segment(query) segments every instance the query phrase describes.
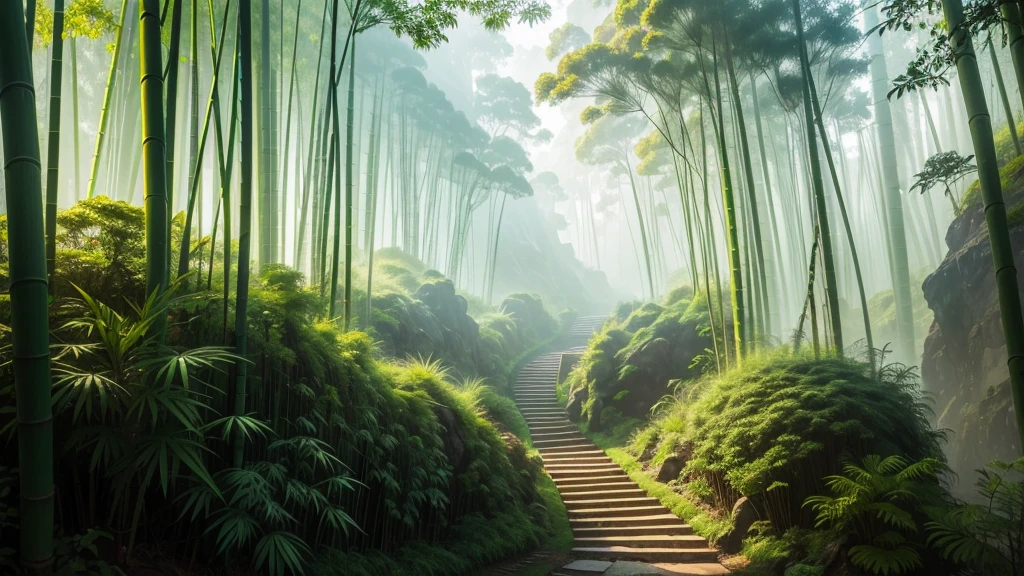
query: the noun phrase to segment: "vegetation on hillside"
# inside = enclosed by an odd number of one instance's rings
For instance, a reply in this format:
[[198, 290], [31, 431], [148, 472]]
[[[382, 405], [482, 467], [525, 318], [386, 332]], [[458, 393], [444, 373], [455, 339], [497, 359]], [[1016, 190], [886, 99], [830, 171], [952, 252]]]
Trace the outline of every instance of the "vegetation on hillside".
[[[224, 324], [222, 286], [207, 287], [197, 275], [184, 277], [168, 295], [144, 300], [142, 210], [98, 196], [60, 213], [52, 331], [55, 342], [55, 440], [67, 449], [58, 460], [61, 530], [70, 535], [99, 527], [133, 569], [164, 562], [184, 563], [192, 555], [208, 549], [217, 563], [248, 564], [267, 574], [294, 574], [341, 559], [379, 575], [374, 554], [418, 549], [417, 573], [454, 574], [538, 545], [553, 523], [539, 490], [540, 462], [529, 450], [525, 422], [503, 393], [508, 372], [520, 355], [558, 333], [559, 324], [529, 295], [511, 296], [501, 308], [483, 313], [480, 327], [467, 313], [467, 303], [443, 277], [398, 251], [384, 251], [377, 260], [379, 314], [369, 333], [345, 332], [317, 316], [324, 296], [304, 284], [302, 274], [279, 265], [265, 266], [250, 285], [249, 316], [250, 411], [242, 416], [230, 416], [233, 354], [214, 343], [231, 341], [231, 327]], [[247, 438], [244, 466], [230, 466], [231, 438], [240, 431]], [[168, 318], [165, 342], [149, 333], [157, 318]], [[8, 473], [17, 466], [17, 452], [8, 452], [0, 465]], [[7, 491], [2, 504], [16, 511], [16, 491]], [[9, 324], [9, 309], [0, 309], [0, 325]], [[1, 258], [0, 279], [6, 277], [7, 258]], [[16, 537], [16, 521], [2, 535]], [[2, 426], [10, 433], [13, 423], [7, 415]], [[5, 387], [6, 403], [13, 404], [12, 390]], [[480, 528], [500, 525], [500, 534]]]

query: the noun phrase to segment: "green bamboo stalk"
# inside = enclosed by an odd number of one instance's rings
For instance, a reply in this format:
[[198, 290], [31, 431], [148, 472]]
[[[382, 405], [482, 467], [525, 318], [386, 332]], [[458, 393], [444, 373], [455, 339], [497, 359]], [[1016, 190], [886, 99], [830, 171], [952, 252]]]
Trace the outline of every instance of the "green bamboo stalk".
[[116, 72], [120, 56], [125, 18], [127, 13], [127, 0], [122, 0], [120, 16], [114, 45], [114, 49], [109, 70], [100, 116], [98, 132], [87, 189], [87, 198], [92, 198], [94, 193], [96, 179], [98, 175], [100, 156], [109, 118], [108, 112], [116, 79]]
[[70, 36], [70, 59], [72, 98], [73, 150], [74, 184], [74, 194], [71, 196], [73, 201], [81, 200], [81, 183], [80, 140], [80, 130], [78, 87], [77, 48], [77, 41], [75, 36]]
[[[303, 189], [300, 207], [300, 218], [298, 228], [296, 232], [295, 261], [295, 266], [301, 269], [301, 263], [304, 253], [304, 243], [305, 239], [311, 186], [317, 179], [314, 170], [313, 161], [317, 148], [315, 137], [321, 133], [323, 122], [323, 114], [320, 115], [321, 130], [317, 130], [317, 104], [320, 88], [320, 78], [322, 63], [323, 50], [318, 50], [316, 74], [313, 86], [313, 98], [310, 110], [310, 130], [308, 146], [308, 155], [305, 173], [307, 177], [303, 179]], [[321, 31], [319, 37], [323, 37], [326, 24], [328, 6], [325, 1], [322, 18]]]
[[[351, 44], [347, 107], [346, 150], [345, 237], [345, 281], [343, 307], [343, 328], [346, 332], [349, 328], [351, 317], [352, 259], [353, 235], [353, 190], [354, 174], [357, 167], [353, 161], [353, 137], [355, 66], [356, 38], [353, 32]], [[353, 27], [358, 27], [358, 15], [354, 15]]]
[[824, 124], [813, 75], [808, 74], [807, 78], [816, 122], [821, 138], [823, 148], [830, 172], [845, 230], [859, 295], [862, 312], [862, 317], [869, 361], [873, 375], [876, 368], [874, 343], [872, 332], [870, 315], [860, 262], [845, 202], [843, 198], [842, 189], [836, 169]]
[[144, 200], [146, 211], [146, 230], [147, 294], [161, 293], [167, 288], [167, 269], [169, 225], [166, 187], [167, 183], [165, 158], [166, 144], [164, 137], [163, 105], [164, 101], [163, 92], [159, 17], [159, 0], [141, 0], [140, 5], [140, 26], [141, 99], [143, 122], [142, 146], [143, 150], [144, 190]]
[[[291, 134], [293, 97], [296, 81], [296, 59], [298, 38], [300, 33], [299, 28], [302, 0], [298, 0], [296, 4], [295, 21], [291, 59], [289, 84], [287, 98], [287, 107], [285, 115], [285, 135], [283, 157], [285, 164], [289, 158]], [[282, 172], [282, 181], [281, 188], [283, 197], [281, 202], [282, 206], [287, 206], [288, 180], [288, 170], [286, 164]], [[285, 225], [287, 219], [283, 217], [281, 235], [282, 239], [281, 248], [283, 255], [283, 240], [287, 232]], [[297, 258], [293, 264], [297, 269], [299, 265]], [[314, 84], [314, 94], [317, 88]], [[322, 54], [322, 50], [317, 52]]]
[[994, 42], [991, 35], [986, 43], [991, 60], [993, 71], [1001, 102], [1003, 106], [1007, 121], [1009, 130], [1017, 155], [1022, 154], [1022, 149], [1021, 144], [1005, 84], [994, 46]]
[[1003, 2], [999, 7], [1008, 41], [1008, 46], [1011, 56], [1015, 77], [1017, 81], [1019, 95], [1024, 105], [1024, 20], [1022, 16], [1020, 7], [1010, 2]]
[[[887, 225], [887, 239], [892, 260], [892, 283], [896, 313], [897, 344], [902, 351], [902, 358], [909, 360], [915, 353], [915, 341], [913, 307], [911, 299], [908, 250], [895, 144], [892, 113], [887, 96], [889, 88], [889, 79], [880, 37], [873, 33], [868, 35], [868, 49], [871, 60], [872, 91], [879, 143], [878, 155], [884, 186], [882, 195]], [[872, 30], [878, 23], [877, 8], [870, 2], [863, 12], [865, 30]]]
[[1003, 329], [1008, 355], [1007, 363], [1019, 435], [1024, 442], [1024, 328], [1013, 249], [1010, 239], [990, 116], [985, 98], [984, 87], [971, 39], [963, 28], [964, 17], [962, 0], [942, 0], [942, 8], [951, 33], [950, 37], [968, 117], [977, 160], [979, 181], [991, 247]]
[[[166, 111], [164, 117], [165, 124], [164, 135], [166, 142], [164, 159], [167, 165], [165, 173], [166, 183], [165, 193], [167, 206], [168, 218], [174, 214], [174, 167], [177, 102], [182, 11], [184, 0], [174, 0], [171, 14], [170, 47], [167, 61], [168, 67], [166, 89]], [[165, 260], [164, 283], [165, 287], [170, 275], [170, 252], [171, 248], [170, 233], [170, 226], [168, 223], [165, 244], [167, 254]]]
[[25, 14], [26, 41], [28, 48], [28, 53], [31, 58], [36, 17], [36, 7], [35, 0], [25, 0]]
[[[248, 350], [247, 342], [248, 332], [248, 304], [252, 210], [252, 191], [253, 115], [251, 13], [251, 0], [239, 0], [239, 40], [238, 60], [240, 64], [241, 98], [240, 183], [238, 272], [235, 305], [235, 342], [236, 354], [241, 357], [236, 366], [236, 381], [233, 414], [237, 416], [245, 415], [248, 362], [246, 358]], [[240, 426], [235, 433], [233, 448], [232, 466], [240, 469], [244, 461], [245, 436]]]
[[836, 352], [841, 356], [844, 351], [841, 317], [831, 235], [814, 123], [810, 89], [810, 69], [804, 40], [802, 15], [799, 0], [792, 0], [797, 33], [798, 47], [800, 55], [805, 124], [813, 189], [821, 238], [821, 252], [825, 277], [827, 301], [829, 308]]
[[49, 130], [48, 140], [46, 194], [46, 257], [48, 285], [52, 293], [54, 286], [53, 276], [55, 265], [56, 243], [56, 220], [58, 204], [61, 112], [61, 96], [63, 65], [63, 38], [64, 0], [54, 0], [50, 87]]
[[259, 239], [260, 248], [258, 261], [261, 266], [273, 262], [274, 251], [272, 242], [275, 213], [272, 208], [272, 174], [271, 167], [276, 160], [271, 154], [272, 123], [270, 106], [271, 102], [272, 80], [271, 71], [270, 4], [269, 0], [261, 0], [261, 22], [260, 91], [259, 146], [260, 150], [259, 163], [260, 176], [258, 197]]
[[[192, 167], [185, 221], [180, 246], [177, 276], [184, 276], [189, 270], [191, 247], [191, 232], [195, 207], [198, 199], [198, 191], [201, 180], [202, 159], [205, 153], [213, 113], [219, 109], [218, 85], [220, 65], [224, 53], [226, 28], [230, 9], [230, 0], [226, 0], [224, 4], [224, 14], [221, 33], [222, 40], [215, 56], [214, 67], [211, 82], [210, 94], [204, 116], [203, 126], [198, 144], [198, 150], [195, 156], [196, 160]], [[198, 57], [197, 50], [195, 56]]]
[[31, 59], [26, 36], [26, 22], [21, 1], [0, 3], [0, 93], [0, 122], [3, 138], [5, 192], [8, 212], [8, 236], [11, 258], [9, 264], [13, 366], [16, 404], [20, 497], [19, 510], [21, 563], [32, 573], [48, 573], [53, 560], [54, 498], [54, 447], [52, 418], [47, 277], [38, 133]]
[[[772, 239], [772, 245], [774, 252], [775, 268], [778, 273], [772, 286], [779, 296], [785, 293], [783, 282], [778, 279], [786, 277], [786, 270], [781, 243], [781, 233], [777, 220], [771, 180], [764, 139], [760, 105], [756, 85], [756, 79], [752, 74], [750, 81], [756, 132], [761, 168], [765, 189], [766, 206], [769, 217], [770, 235]], [[777, 302], [783, 307], [782, 314], [786, 313], [786, 307], [784, 303], [784, 299], [780, 298]], [[772, 316], [769, 311], [769, 321]]]
[[[745, 120], [739, 90], [739, 83], [735, 72], [730, 43], [726, 38], [726, 65], [735, 111], [736, 127], [746, 183], [747, 203], [750, 216], [752, 242], [757, 263], [757, 286], [751, 286], [760, 298], [760, 305], [755, 313], [763, 318], [757, 325], [763, 330], [761, 336], [771, 335], [772, 331], [770, 319], [771, 315], [771, 306], [767, 288], [770, 282], [774, 282], [774, 264], [769, 250], [767, 258], [763, 249], [763, 239], [752, 165]], [[752, 276], [756, 270], [751, 270]]]
[[719, 75], [717, 49], [713, 49], [713, 60], [714, 92], [717, 106], [716, 135], [720, 156], [720, 175], [722, 182], [723, 205], [725, 214], [725, 228], [728, 248], [730, 271], [730, 286], [736, 361], [740, 364], [746, 351], [746, 342], [744, 336], [745, 315], [743, 290], [742, 267], [740, 261], [740, 249], [737, 224], [736, 210], [730, 166], [725, 136], [724, 109]]

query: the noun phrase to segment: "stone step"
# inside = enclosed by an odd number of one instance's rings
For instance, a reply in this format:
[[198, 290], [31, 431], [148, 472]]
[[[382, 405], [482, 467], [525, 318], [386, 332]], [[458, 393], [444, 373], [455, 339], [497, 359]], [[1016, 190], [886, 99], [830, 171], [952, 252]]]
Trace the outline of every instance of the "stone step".
[[[693, 534], [692, 528], [681, 522], [676, 524], [654, 524], [647, 526], [604, 526], [584, 528], [573, 528], [576, 545], [582, 546], [591, 544], [583, 544], [582, 541], [588, 538], [612, 537], [610, 538], [646, 536], [685, 536]], [[705, 540], [703, 546], [708, 546]]]
[[564, 499], [564, 504], [570, 512], [581, 510], [618, 508], [627, 508], [647, 506], [659, 506], [660, 502], [654, 498], [646, 496], [638, 496], [636, 497], [615, 498], [597, 497], [599, 498]]
[[613, 466], [604, 466], [585, 469], [555, 470], [548, 469], [548, 472], [556, 482], [560, 479], [575, 479], [584, 480], [590, 478], [603, 477], [619, 473], [624, 476], [626, 474], [620, 467], [612, 465]]
[[599, 454], [591, 456], [578, 456], [560, 457], [554, 456], [544, 458], [544, 462], [548, 465], [571, 464], [592, 464], [599, 463], [603, 464], [610, 463], [612, 460], [605, 455]]
[[680, 526], [687, 530], [693, 530], [676, 516], [663, 510], [662, 513], [639, 516], [606, 517], [592, 518], [570, 518], [570, 524], [573, 530], [606, 529], [637, 529], [651, 527]]
[[620, 546], [636, 548], [695, 549], [708, 549], [708, 541], [700, 536], [690, 535], [663, 535], [635, 535], [613, 536], [592, 536], [576, 537], [574, 541], [574, 547], [611, 547]]
[[560, 491], [564, 499], [568, 501], [574, 501], [586, 500], [594, 498], [612, 499], [623, 498], [647, 498], [646, 492], [637, 487], [633, 488], [627, 486], [602, 490], [574, 491]]
[[560, 424], [541, 426], [535, 426], [530, 429], [531, 434], [550, 432], [554, 432], [570, 430], [578, 430], [577, 426], [571, 423], [563, 423], [565, 424]]
[[538, 448], [547, 447], [574, 447], [585, 446], [588, 441], [580, 435], [573, 437], [566, 437], [547, 440], [534, 440], [533, 445]]
[[538, 450], [544, 458], [551, 456], [583, 451], [597, 450], [597, 447], [588, 441], [589, 442], [583, 442], [573, 446], [547, 447], [537, 447]]
[[565, 461], [546, 463], [545, 467], [549, 470], [569, 471], [576, 470], [589, 470], [595, 468], [600, 468], [608, 466], [615, 466], [614, 462], [609, 458], [605, 457], [605, 459], [593, 461], [585, 461], [579, 462], [569, 461]]
[[638, 488], [638, 485], [627, 477], [619, 477], [619, 481], [611, 481], [573, 485], [559, 485], [558, 489], [561, 495], [568, 498], [575, 494], [600, 491], [601, 490], [617, 490]]
[[530, 431], [533, 438], [553, 439], [562, 438], [569, 436], [577, 436], [582, 437], [582, 436], [578, 429], [568, 429], [564, 430], [544, 431], [545, 430]]
[[573, 510], [573, 509], [568, 510], [570, 517], [570, 522], [576, 518], [587, 518], [594, 519], [649, 516], [665, 514], [666, 508], [659, 503], [658, 505], [651, 505], [630, 507], [610, 508], [594, 508]]
[[624, 546], [609, 546], [607, 547], [574, 547], [573, 552], [593, 558], [618, 559], [633, 561], [690, 563], [705, 562], [711, 563], [717, 561], [718, 554], [717, 550], [706, 548], [682, 549], [674, 548], [639, 548]]
[[560, 478], [553, 477], [556, 486], [560, 489], [563, 487], [572, 486], [584, 485], [617, 480], [623, 478], [629, 479], [628, 475], [619, 467], [605, 474], [594, 476], [581, 476], [567, 475]]

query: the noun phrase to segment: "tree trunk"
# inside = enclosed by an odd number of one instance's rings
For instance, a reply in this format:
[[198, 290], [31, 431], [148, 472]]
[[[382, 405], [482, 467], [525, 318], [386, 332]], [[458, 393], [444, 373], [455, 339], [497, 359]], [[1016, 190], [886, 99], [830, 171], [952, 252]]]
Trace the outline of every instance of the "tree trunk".
[[[353, 239], [353, 190], [354, 174], [357, 167], [353, 162], [354, 98], [356, 37], [353, 31], [351, 43], [347, 109], [346, 146], [345, 238], [345, 281], [343, 307], [343, 328], [346, 332], [350, 326], [351, 314], [352, 255]], [[351, 25], [356, 29], [358, 20]]]
[[[888, 223], [887, 230], [892, 260], [891, 267], [893, 271], [892, 283], [896, 313], [897, 343], [901, 351], [900, 357], [909, 361], [915, 356], [915, 336], [909, 272], [909, 262], [904, 218], [898, 171], [896, 150], [891, 111], [888, 99], [889, 81], [881, 40], [877, 34], [868, 34], [868, 46], [871, 59], [872, 91], [875, 103], [874, 110], [879, 132], [879, 154], [884, 185], [883, 199]], [[873, 5], [864, 10], [866, 30], [872, 30], [878, 23], [877, 9]]]
[[[252, 195], [253, 113], [251, 15], [251, 0], [239, 0], [239, 53], [241, 88], [240, 183], [238, 272], [235, 305], [235, 352], [240, 358], [236, 365], [235, 394], [232, 415], [239, 416], [246, 414], [246, 384], [248, 367], [247, 352], [248, 319], [247, 314], [250, 268], [250, 247], [252, 212]], [[244, 459], [245, 437], [241, 427], [237, 427], [233, 441], [232, 466], [241, 469]]]
[[996, 53], [994, 47], [994, 40], [990, 37], [987, 42], [989, 55], [990, 55], [994, 75], [1000, 98], [1003, 106], [1010, 135], [1018, 156], [1022, 153], [1021, 142], [1017, 130], [1017, 126], [1013, 116], [1012, 109]]
[[38, 133], [31, 61], [26, 34], [26, 22], [21, 1], [0, 4], [0, 104], [0, 123], [2, 127], [5, 189], [8, 213], [10, 259], [9, 263], [12, 341], [12, 360], [15, 386], [20, 490], [19, 516], [20, 524], [20, 555], [22, 563], [32, 573], [48, 573], [53, 559], [54, 498], [53, 447], [47, 277]]
[[49, 127], [47, 163], [46, 198], [46, 263], [49, 290], [53, 292], [54, 282], [56, 221], [58, 203], [61, 117], [61, 98], [63, 63], [63, 38], [64, 0], [55, 0], [54, 4], [52, 57], [51, 55]]
[[797, 30], [798, 48], [800, 53], [802, 85], [805, 123], [813, 190], [821, 239], [821, 251], [825, 276], [826, 290], [836, 351], [842, 357], [844, 348], [838, 292], [827, 206], [815, 131], [810, 91], [810, 69], [803, 34], [803, 24], [799, 0], [793, 0], [793, 7]]

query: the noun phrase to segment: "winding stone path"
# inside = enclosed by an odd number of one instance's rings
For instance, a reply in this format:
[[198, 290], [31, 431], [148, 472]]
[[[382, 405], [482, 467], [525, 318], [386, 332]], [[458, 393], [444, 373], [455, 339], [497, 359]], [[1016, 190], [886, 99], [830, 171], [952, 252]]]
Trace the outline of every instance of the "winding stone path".
[[[616, 464], [601, 450], [581, 434], [576, 425], [571, 422], [556, 397], [555, 386], [561, 358], [561, 351], [540, 356], [521, 370], [514, 388], [516, 401], [528, 424], [534, 445], [542, 455], [544, 466], [553, 479], [566, 506], [574, 536], [574, 553], [580, 557], [693, 565], [693, 574], [711, 574], [728, 573], [717, 561], [717, 553], [704, 538], [693, 534], [692, 529], [654, 498], [650, 497]], [[569, 330], [575, 344], [583, 344], [601, 325], [604, 317], [582, 317]]]

